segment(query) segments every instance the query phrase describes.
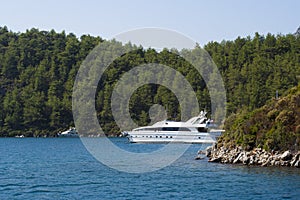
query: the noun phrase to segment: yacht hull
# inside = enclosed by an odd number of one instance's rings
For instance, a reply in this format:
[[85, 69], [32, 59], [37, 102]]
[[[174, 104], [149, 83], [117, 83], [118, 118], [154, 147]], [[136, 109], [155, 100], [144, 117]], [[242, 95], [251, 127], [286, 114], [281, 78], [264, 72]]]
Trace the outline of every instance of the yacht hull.
[[186, 143], [200, 143], [198, 144], [207, 143], [214, 143], [216, 142], [218, 137], [221, 133], [214, 132], [213, 134], [197, 132], [193, 133], [189, 132], [188, 133], [180, 132], [134, 132], [128, 132], [127, 135], [129, 142], [134, 143]]

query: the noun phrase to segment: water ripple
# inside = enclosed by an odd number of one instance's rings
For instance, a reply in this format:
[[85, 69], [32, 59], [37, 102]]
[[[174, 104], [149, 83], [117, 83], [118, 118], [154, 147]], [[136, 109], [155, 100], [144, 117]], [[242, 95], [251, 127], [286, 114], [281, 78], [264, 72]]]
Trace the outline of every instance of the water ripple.
[[[208, 163], [206, 159], [197, 161], [193, 159], [200, 147], [196, 145], [192, 145], [185, 155], [171, 165], [159, 171], [142, 174], [129, 174], [116, 171], [105, 166], [98, 162], [88, 153], [79, 140], [74, 139], [70, 140], [25, 138], [19, 141], [13, 138], [0, 138], [0, 151], [8, 153], [0, 158], [0, 200], [13, 199], [135, 199], [253, 199], [298, 199], [300, 192], [300, 170], [293, 168], [272, 168], [250, 167], [235, 165], [227, 165]], [[128, 145], [122, 138], [117, 138], [113, 141], [121, 147]], [[143, 151], [144, 145], [131, 145], [130, 149], [135, 148], [136, 153]], [[147, 146], [147, 150], [151, 151], [151, 146]]]

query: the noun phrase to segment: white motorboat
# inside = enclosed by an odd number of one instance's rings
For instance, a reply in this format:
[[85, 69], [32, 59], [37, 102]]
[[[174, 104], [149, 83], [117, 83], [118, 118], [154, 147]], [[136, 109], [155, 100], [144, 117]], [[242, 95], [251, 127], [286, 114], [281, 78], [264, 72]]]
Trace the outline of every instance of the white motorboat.
[[22, 135], [18, 135], [14, 137], [18, 138], [24, 138], [26, 136]]
[[197, 116], [192, 118], [185, 122], [180, 122], [164, 120], [156, 123], [151, 126], [148, 126], [136, 128], [131, 131], [125, 131], [121, 133], [128, 138], [130, 142], [135, 143], [166, 143], [170, 142], [185, 143], [214, 143], [218, 140], [216, 139], [225, 131], [220, 129], [214, 129], [215, 125], [213, 124], [213, 120], [208, 119], [206, 116], [207, 113], [203, 111]]
[[71, 128], [63, 132], [59, 133], [58, 132], [58, 137], [79, 137], [79, 136], [75, 128]]

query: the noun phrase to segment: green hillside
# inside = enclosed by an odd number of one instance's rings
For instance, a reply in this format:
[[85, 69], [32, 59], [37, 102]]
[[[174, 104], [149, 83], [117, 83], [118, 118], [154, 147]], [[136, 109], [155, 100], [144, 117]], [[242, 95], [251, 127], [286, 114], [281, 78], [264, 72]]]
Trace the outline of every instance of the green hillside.
[[252, 111], [242, 110], [237, 113], [239, 114], [234, 114], [227, 118], [225, 126], [226, 132], [218, 142], [218, 146], [225, 146], [230, 147], [243, 146], [245, 149], [250, 150], [256, 147], [261, 147], [267, 150], [283, 151], [286, 150], [296, 151], [300, 150], [300, 85], [291, 89], [283, 96], [276, 99], [275, 98], [262, 107]]

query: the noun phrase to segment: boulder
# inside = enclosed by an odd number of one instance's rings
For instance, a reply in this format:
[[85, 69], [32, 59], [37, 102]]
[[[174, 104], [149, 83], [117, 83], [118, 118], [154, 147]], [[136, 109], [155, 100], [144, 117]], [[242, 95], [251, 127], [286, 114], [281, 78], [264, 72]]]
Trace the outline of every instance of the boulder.
[[199, 154], [205, 154], [205, 152], [201, 150], [200, 150], [196, 153]]
[[214, 147], [210, 146], [205, 149], [205, 153], [207, 157], [210, 157], [212, 152], [213, 148]]
[[294, 155], [290, 163], [291, 166], [295, 166], [298, 160], [299, 162], [300, 158], [300, 152], [299, 152], [295, 155]]
[[271, 164], [272, 165], [271, 163], [273, 162], [270, 163], [270, 159], [268, 159], [264, 161], [261, 166], [269, 166]]
[[260, 156], [257, 162], [258, 165], [261, 165], [267, 161], [267, 159], [262, 159]]
[[221, 161], [221, 157], [211, 157], [209, 160], [209, 162], [220, 162]]
[[271, 160], [270, 163], [271, 166], [274, 166], [276, 161], [275, 160]]
[[198, 154], [195, 158], [195, 160], [201, 160], [205, 158], [203, 157], [202, 157], [199, 155]]
[[290, 150], [286, 151], [278, 157], [280, 158], [280, 159], [284, 161], [290, 160], [292, 157], [292, 155], [290, 151], [288, 151]]
[[299, 160], [294, 164], [294, 168], [295, 167], [299, 168], [300, 166], [300, 160]]
[[247, 155], [247, 153], [245, 154], [244, 155], [242, 159], [242, 162], [244, 165], [248, 165], [250, 159]]
[[244, 152], [240, 152], [233, 162], [233, 164], [240, 163], [242, 160], [242, 158], [244, 154]]
[[280, 166], [289, 166], [289, 162], [287, 161], [281, 161], [283, 160], [279, 161], [280, 162]]

